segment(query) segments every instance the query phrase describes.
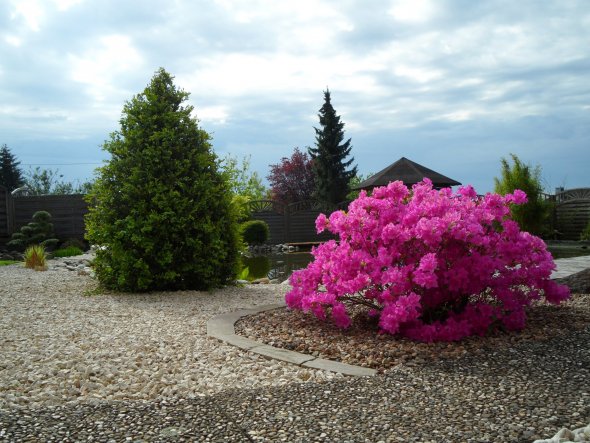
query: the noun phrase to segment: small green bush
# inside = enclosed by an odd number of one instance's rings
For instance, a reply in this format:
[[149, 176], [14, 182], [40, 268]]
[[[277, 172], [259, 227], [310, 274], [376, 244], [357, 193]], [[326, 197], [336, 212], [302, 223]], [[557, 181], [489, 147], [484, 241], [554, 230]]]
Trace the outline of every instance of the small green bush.
[[580, 236], [580, 240], [583, 241], [590, 241], [590, 222], [589, 222], [585, 229], [581, 232]]
[[84, 253], [81, 249], [75, 246], [70, 246], [66, 248], [62, 248], [57, 250], [52, 253], [53, 257], [57, 258], [58, 257], [67, 257], [81, 255]]
[[251, 220], [241, 224], [241, 230], [242, 238], [244, 242], [250, 245], [257, 245], [265, 243], [269, 237], [269, 227], [267, 223], [261, 220]]

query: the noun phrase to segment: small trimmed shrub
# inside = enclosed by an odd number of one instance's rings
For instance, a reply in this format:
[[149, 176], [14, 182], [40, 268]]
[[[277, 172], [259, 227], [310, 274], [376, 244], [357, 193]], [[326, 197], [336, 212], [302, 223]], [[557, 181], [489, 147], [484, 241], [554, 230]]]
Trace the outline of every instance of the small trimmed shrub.
[[68, 246], [70, 247], [58, 249], [52, 253], [52, 254], [54, 258], [61, 257], [68, 257], [82, 255], [84, 252], [79, 248], [75, 246]]
[[267, 223], [261, 220], [253, 220], [245, 222], [241, 225], [241, 231], [242, 237], [244, 242], [250, 245], [257, 245], [265, 243], [269, 237], [269, 227]]
[[25, 226], [21, 227], [20, 232], [13, 233], [11, 240], [7, 244], [8, 247], [20, 251], [25, 250], [28, 246], [35, 245], [42, 245], [48, 250], [50, 250], [56, 246], [59, 241], [54, 235], [53, 230], [53, 225], [51, 222], [51, 215], [46, 211], [36, 211], [32, 217], [32, 221]]
[[589, 222], [585, 229], [581, 232], [580, 236], [580, 240], [583, 241], [590, 241], [590, 222]]
[[41, 245], [32, 245], [27, 248], [24, 253], [25, 267], [38, 271], [42, 271], [47, 270], [46, 259], [46, 255], [45, 248]]

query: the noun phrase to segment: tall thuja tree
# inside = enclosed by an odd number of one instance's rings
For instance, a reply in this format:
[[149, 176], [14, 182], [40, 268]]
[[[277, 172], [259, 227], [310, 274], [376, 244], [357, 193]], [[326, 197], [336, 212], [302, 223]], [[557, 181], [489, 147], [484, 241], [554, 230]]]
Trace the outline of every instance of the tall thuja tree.
[[156, 72], [148, 86], [123, 106], [120, 130], [113, 133], [102, 147], [111, 154], [111, 159], [98, 170], [98, 177], [88, 197], [90, 211], [87, 217], [87, 239], [99, 246], [95, 262], [96, 275], [103, 286], [116, 290], [136, 291], [190, 289], [205, 290], [223, 285], [236, 274], [239, 240], [235, 213], [226, 177], [219, 171], [219, 162], [212, 149], [209, 134], [200, 128], [196, 119], [191, 116], [194, 107], [183, 104], [190, 95], [174, 85], [172, 76], [161, 68]]
[[515, 154], [510, 154], [513, 163], [512, 166], [506, 158], [501, 159], [501, 178], [494, 178], [495, 186], [494, 191], [501, 195], [511, 194], [517, 189], [524, 191], [527, 196], [527, 203], [522, 205], [514, 205], [511, 209], [511, 216], [518, 223], [521, 230], [529, 232], [536, 235], [543, 235], [548, 229], [547, 223], [551, 208], [549, 203], [542, 198], [541, 171], [540, 166], [532, 167], [531, 165], [523, 163]]
[[324, 103], [319, 112], [320, 128], [314, 128], [316, 133], [316, 148], [309, 148], [309, 153], [313, 161], [313, 168], [316, 179], [315, 198], [336, 204], [345, 200], [348, 193], [350, 180], [356, 175], [357, 170], [356, 166], [347, 169], [352, 165], [354, 158], [346, 159], [350, 154], [351, 148], [351, 139], [344, 141], [344, 126], [331, 103], [330, 93], [328, 89], [324, 93]]
[[0, 149], [0, 185], [8, 189], [9, 192], [22, 186], [24, 183], [22, 172], [19, 167], [20, 162], [18, 162], [5, 143]]

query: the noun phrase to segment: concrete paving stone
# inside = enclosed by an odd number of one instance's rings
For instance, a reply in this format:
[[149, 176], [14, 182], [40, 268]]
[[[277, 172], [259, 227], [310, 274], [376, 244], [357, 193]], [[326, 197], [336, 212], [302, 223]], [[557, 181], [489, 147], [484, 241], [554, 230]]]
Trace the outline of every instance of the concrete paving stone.
[[560, 259], [555, 260], [555, 264], [557, 265], [557, 269], [552, 273], [551, 277], [552, 279], [559, 278], [563, 278], [576, 273], [584, 270], [590, 268], [590, 255], [588, 256], [582, 256], [570, 258], [566, 258]]
[[303, 363], [302, 366], [315, 369], [319, 369], [342, 373], [343, 374], [353, 376], [373, 376], [377, 374], [377, 371], [373, 369], [343, 363], [319, 358]]
[[346, 375], [359, 376], [372, 376], [377, 373], [375, 370], [323, 359], [320, 359], [310, 355], [271, 346], [263, 344], [235, 334], [234, 325], [241, 317], [254, 314], [265, 311], [284, 307], [284, 304], [269, 304], [218, 315], [210, 319], [207, 323], [207, 335], [247, 351], [253, 352], [266, 357], [310, 368], [342, 373]]
[[261, 346], [261, 343], [235, 334], [230, 334], [232, 335], [227, 335], [221, 340], [230, 345], [249, 351], [253, 349]]
[[267, 345], [262, 344], [259, 346], [249, 350], [263, 356], [299, 365], [301, 365], [306, 362], [316, 359], [316, 357], [304, 354]]

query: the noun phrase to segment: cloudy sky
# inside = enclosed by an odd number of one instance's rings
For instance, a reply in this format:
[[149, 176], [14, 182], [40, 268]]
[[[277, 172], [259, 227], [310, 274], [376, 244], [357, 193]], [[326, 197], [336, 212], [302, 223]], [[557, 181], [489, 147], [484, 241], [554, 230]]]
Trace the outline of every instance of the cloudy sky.
[[111, 131], [116, 131], [124, 102], [143, 90], [158, 67], [163, 67], [175, 76], [177, 84], [189, 92], [202, 128], [213, 134], [217, 155], [251, 156], [252, 168], [265, 178], [269, 165], [292, 153], [294, 148], [312, 145], [325, 87], [331, 90], [333, 104], [345, 124], [346, 136], [352, 138], [353, 154], [360, 173], [375, 172], [404, 156], [483, 192], [493, 190], [493, 178], [499, 174], [500, 159], [514, 153], [531, 165], [541, 165], [547, 190], [590, 186], [590, 0], [363, 0], [284, 0], [1, 0], [0, 5], [0, 144], [6, 143], [27, 171], [30, 164], [60, 170], [68, 181], [87, 180], [108, 156], [100, 147]]

